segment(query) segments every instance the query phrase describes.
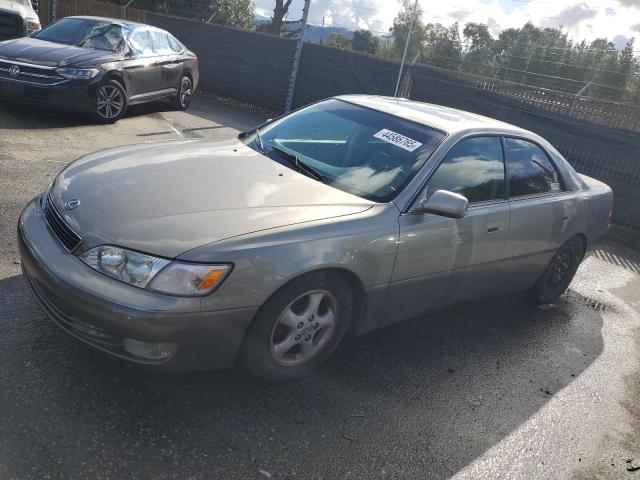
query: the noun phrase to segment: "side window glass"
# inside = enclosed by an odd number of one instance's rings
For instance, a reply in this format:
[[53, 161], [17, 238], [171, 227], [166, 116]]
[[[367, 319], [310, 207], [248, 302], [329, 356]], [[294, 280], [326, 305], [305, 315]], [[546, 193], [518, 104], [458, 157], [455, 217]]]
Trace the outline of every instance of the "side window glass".
[[168, 40], [167, 35], [162, 32], [152, 31], [151, 36], [153, 42], [154, 52], [158, 55], [171, 55], [175, 52], [171, 48]]
[[137, 31], [131, 36], [129, 41], [133, 51], [134, 57], [148, 57], [155, 56], [152, 39], [149, 31]]
[[535, 144], [526, 140], [507, 138], [505, 142], [509, 174], [509, 192], [511, 197], [562, 191], [560, 177], [556, 168], [543, 150]]
[[464, 195], [472, 203], [503, 199], [505, 195], [505, 172], [502, 145], [499, 137], [475, 137], [460, 141], [450, 150], [429, 181], [426, 194], [426, 199], [438, 190], [446, 190]]
[[180, 53], [182, 52], [182, 48], [178, 42], [171, 35], [167, 35], [167, 39], [169, 46], [174, 53]]

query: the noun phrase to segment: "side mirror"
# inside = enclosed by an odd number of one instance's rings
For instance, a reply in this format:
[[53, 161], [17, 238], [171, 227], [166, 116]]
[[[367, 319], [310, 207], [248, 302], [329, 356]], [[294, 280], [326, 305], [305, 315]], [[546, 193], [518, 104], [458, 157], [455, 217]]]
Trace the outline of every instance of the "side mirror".
[[432, 194], [430, 198], [422, 203], [421, 213], [430, 213], [450, 218], [460, 219], [466, 215], [468, 209], [469, 203], [468, 199], [463, 195], [449, 191], [443, 190], [438, 190]]

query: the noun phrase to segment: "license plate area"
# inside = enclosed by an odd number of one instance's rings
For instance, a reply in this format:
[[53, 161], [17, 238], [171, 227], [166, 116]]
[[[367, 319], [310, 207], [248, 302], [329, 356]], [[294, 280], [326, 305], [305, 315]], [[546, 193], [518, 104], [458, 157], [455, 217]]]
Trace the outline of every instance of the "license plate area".
[[6, 95], [15, 96], [19, 96], [21, 97], [25, 95], [25, 89], [23, 85], [7, 83], [0, 83], [0, 93]]

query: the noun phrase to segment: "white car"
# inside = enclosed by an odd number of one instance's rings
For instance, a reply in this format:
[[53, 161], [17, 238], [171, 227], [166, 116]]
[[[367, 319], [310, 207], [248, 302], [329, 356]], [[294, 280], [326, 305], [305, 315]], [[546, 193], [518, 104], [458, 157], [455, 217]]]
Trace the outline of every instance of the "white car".
[[27, 36], [28, 36], [41, 29], [41, 25], [38, 15], [34, 9], [30, 0], [0, 0], [0, 41]]

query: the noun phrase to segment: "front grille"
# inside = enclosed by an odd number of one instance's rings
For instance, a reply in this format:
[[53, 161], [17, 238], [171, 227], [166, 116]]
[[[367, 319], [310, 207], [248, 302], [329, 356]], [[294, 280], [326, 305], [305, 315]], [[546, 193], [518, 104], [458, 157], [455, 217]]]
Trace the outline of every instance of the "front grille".
[[[65, 80], [64, 78], [57, 74], [53, 68], [42, 67], [35, 65], [29, 65], [20, 63], [16, 64], [5, 60], [0, 60], [0, 78], [15, 80], [19, 80], [32, 83], [46, 85], [53, 85]], [[21, 73], [16, 77], [12, 77], [9, 72], [12, 66], [18, 65]]]
[[50, 194], [43, 197], [42, 206], [45, 216], [48, 225], [52, 231], [67, 251], [72, 252], [78, 248], [82, 242], [82, 238], [74, 231], [69, 227], [62, 217], [57, 211], [53, 204]]
[[0, 41], [21, 37], [25, 36], [25, 30], [24, 21], [20, 15], [10, 12], [0, 12]]

